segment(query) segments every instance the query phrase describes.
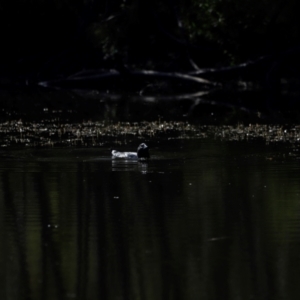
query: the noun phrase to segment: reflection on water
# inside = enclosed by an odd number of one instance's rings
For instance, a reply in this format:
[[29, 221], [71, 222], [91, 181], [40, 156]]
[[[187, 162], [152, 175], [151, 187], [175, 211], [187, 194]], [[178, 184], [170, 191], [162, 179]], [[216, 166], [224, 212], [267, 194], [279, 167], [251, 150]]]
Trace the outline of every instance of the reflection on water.
[[120, 159], [113, 159], [111, 160], [112, 164], [112, 171], [138, 171], [142, 173], [142, 174], [146, 174], [148, 169], [148, 162], [144, 162], [135, 160], [124, 159], [126, 160]]
[[111, 160], [109, 150], [89, 149], [78, 150], [59, 149], [21, 152], [1, 153], [0, 168], [0, 274], [0, 299], [299, 299], [299, 293], [300, 207], [300, 168], [298, 159], [285, 159], [283, 153], [284, 149], [276, 149], [260, 144], [242, 142], [232, 143], [194, 140], [190, 141], [173, 141], [166, 145], [158, 144], [151, 149], [155, 157], [147, 165], [131, 161]]

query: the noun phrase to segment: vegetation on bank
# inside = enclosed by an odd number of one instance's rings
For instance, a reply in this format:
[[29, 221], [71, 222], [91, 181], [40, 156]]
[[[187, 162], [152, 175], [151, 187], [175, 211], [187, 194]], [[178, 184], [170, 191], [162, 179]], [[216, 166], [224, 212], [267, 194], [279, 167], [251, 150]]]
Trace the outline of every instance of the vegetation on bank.
[[274, 62], [280, 64], [285, 60], [299, 61], [299, 49], [300, 27], [298, 20], [297, 4], [295, 0], [284, 1], [278, 0], [272, 1], [246, 0], [241, 3], [234, 0], [201, 0], [144, 1], [134, 0], [130, 1], [120, 0], [101, 2], [95, 0], [61, 1], [34, 0], [29, 2], [23, 0], [13, 1], [3, 0], [0, 5], [0, 29], [3, 55], [0, 61], [2, 71], [25, 73], [27, 77], [58, 76], [75, 72], [84, 68], [113, 67], [122, 69], [125, 64], [133, 68], [193, 71], [202, 68], [235, 65], [264, 56], [272, 56]]
[[[183, 88], [184, 93], [179, 92], [179, 97], [202, 100], [198, 92], [232, 88], [250, 90], [254, 87], [259, 87], [266, 95], [262, 106], [259, 100], [250, 107], [260, 110], [276, 112], [284, 108], [293, 111], [298, 108], [299, 97], [300, 37], [300, 29], [295, 1], [246, 0], [241, 3], [233, 0], [180, 0], [162, 1], [116, 0], [103, 2], [94, 0], [66, 1], [35, 0], [31, 1], [18, 0], [14, 2], [3, 0], [0, 5], [0, 30], [2, 45], [0, 63], [0, 88], [38, 85], [57, 88], [101, 90], [109, 94], [113, 91], [127, 88], [144, 101], [156, 95], [171, 97], [176, 97], [178, 91], [172, 88], [186, 85], [189, 89], [192, 84], [192, 95]], [[287, 102], [283, 96], [287, 89], [292, 91], [292, 99]], [[241, 102], [231, 104], [243, 106]]]

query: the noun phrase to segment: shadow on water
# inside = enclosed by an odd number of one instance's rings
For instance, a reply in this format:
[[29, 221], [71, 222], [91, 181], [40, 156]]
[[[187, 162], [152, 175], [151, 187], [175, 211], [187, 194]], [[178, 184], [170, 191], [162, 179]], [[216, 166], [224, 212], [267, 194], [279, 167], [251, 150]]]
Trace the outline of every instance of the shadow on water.
[[179, 140], [166, 143], [153, 142], [151, 150], [153, 157], [147, 164], [133, 161], [111, 160], [109, 149], [29, 149], [20, 156], [12, 150], [0, 159], [0, 208], [1, 276], [0, 287], [5, 299], [224, 299], [298, 299], [300, 228], [299, 222], [300, 166], [297, 157], [288, 158], [289, 149], [282, 145], [269, 145], [259, 142], [232, 142], [205, 140]]
[[[281, 93], [276, 97], [265, 87], [248, 86], [244, 87], [226, 85], [222, 88], [217, 88], [206, 90], [196, 89], [195, 93], [189, 94], [182, 98], [176, 96], [179, 91], [175, 90], [181, 85], [176, 85], [172, 89], [172, 94], [166, 97], [158, 91], [148, 97], [142, 93], [142, 89], [138, 89], [134, 92], [128, 93], [120, 92], [115, 97], [112, 90], [106, 90], [101, 93], [97, 90], [65, 90], [47, 89], [35, 86], [28, 86], [0, 89], [0, 121], [21, 120], [28, 122], [60, 123], [79, 122], [90, 120], [127, 121], [157, 120], [157, 116], [164, 116], [166, 120], [191, 121], [200, 122], [204, 124], [230, 124], [238, 122], [257, 122], [261, 123], [270, 122], [297, 122], [299, 118], [299, 90], [296, 82], [293, 86], [283, 87]], [[147, 86], [147, 80], [143, 85]]]

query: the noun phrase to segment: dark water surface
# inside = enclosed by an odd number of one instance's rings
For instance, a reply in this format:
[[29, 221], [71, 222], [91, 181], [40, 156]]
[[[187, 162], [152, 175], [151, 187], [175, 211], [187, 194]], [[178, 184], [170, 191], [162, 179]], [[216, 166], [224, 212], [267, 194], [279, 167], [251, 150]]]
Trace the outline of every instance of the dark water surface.
[[111, 160], [109, 148], [77, 149], [73, 148], [41, 150], [1, 150], [0, 158], [0, 299], [163, 299], [300, 299], [300, 161], [296, 155], [289, 159], [289, 150], [284, 146], [276, 147], [262, 143], [246, 142], [227, 142], [204, 140], [174, 140], [167, 143], [154, 142], [151, 150], [153, 157], [147, 165], [131, 161]]

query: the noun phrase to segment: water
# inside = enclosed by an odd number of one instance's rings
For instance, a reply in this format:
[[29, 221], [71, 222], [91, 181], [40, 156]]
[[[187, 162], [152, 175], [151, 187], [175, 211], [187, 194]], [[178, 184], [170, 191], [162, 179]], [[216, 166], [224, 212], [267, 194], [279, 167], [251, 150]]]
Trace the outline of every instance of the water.
[[194, 299], [299, 299], [300, 235], [300, 162], [297, 156], [289, 157], [290, 146], [274, 146], [251, 142], [226, 142], [207, 140], [175, 140], [167, 142], [156, 140], [151, 145], [152, 160], [147, 164], [110, 159], [110, 148], [77, 149], [73, 148], [38, 150], [1, 150], [0, 156], [0, 299]]

